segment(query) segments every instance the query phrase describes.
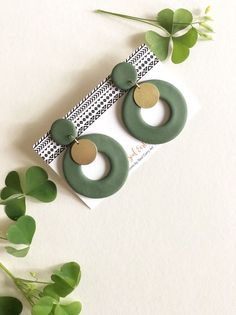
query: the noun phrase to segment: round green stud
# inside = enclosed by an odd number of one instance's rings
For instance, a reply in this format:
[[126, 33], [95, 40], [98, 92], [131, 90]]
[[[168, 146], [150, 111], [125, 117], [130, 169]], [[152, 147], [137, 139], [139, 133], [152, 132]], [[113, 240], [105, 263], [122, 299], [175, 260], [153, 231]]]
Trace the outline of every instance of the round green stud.
[[74, 140], [77, 136], [77, 133], [75, 125], [70, 121], [66, 119], [58, 119], [52, 124], [50, 132], [52, 139], [58, 144], [63, 145], [67, 145], [74, 141]]
[[136, 84], [137, 78], [137, 72], [135, 68], [132, 64], [125, 62], [124, 62], [117, 64], [113, 69], [111, 74], [111, 78], [114, 84], [114, 85], [123, 90], [127, 90], [131, 88]]

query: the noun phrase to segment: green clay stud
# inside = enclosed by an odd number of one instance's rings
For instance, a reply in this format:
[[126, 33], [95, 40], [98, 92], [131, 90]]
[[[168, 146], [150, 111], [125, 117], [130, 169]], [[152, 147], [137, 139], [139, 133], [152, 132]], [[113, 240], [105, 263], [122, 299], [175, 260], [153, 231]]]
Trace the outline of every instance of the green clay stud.
[[115, 86], [116, 86], [121, 89], [126, 90], [130, 89], [131, 88], [136, 84], [137, 78], [137, 72], [135, 68], [132, 64], [124, 62], [117, 64], [113, 69], [111, 74], [111, 78]]
[[76, 128], [72, 122], [66, 119], [58, 119], [52, 124], [50, 133], [53, 140], [57, 143], [61, 145], [67, 145], [74, 141], [75, 137], [76, 139], [77, 133]]

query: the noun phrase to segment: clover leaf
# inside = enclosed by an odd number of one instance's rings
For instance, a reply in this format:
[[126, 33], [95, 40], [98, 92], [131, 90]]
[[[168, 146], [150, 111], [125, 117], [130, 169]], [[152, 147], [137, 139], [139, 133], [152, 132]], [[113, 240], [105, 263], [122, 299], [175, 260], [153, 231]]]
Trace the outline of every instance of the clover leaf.
[[22, 249], [17, 249], [13, 247], [9, 246], [5, 246], [5, 248], [7, 252], [8, 253], [13, 256], [21, 258], [21, 257], [25, 257], [28, 253], [30, 248], [29, 246]]
[[5, 184], [6, 186], [1, 192], [1, 197], [2, 199], [6, 199], [10, 197], [12, 195], [24, 193], [21, 186], [19, 174], [15, 171], [11, 171], [7, 176], [5, 180]]
[[184, 30], [187, 26], [191, 25], [191, 24], [193, 20], [193, 16], [191, 12], [185, 9], [181, 8], [175, 11], [173, 15], [173, 21], [172, 32], [170, 33], [174, 34], [178, 32], [179, 31]]
[[69, 304], [61, 304], [57, 301], [55, 300], [51, 297], [46, 296], [41, 298], [37, 301], [37, 302], [32, 308], [32, 315], [76, 315], [80, 314], [82, 307], [81, 303], [79, 301], [73, 302]]
[[36, 226], [35, 221], [32, 217], [28, 216], [23, 216], [17, 220], [16, 223], [12, 224], [8, 229], [7, 233], [7, 237], [10, 242], [16, 244], [21, 244], [30, 245], [32, 241], [33, 236], [35, 232]]
[[44, 170], [40, 167], [36, 166], [32, 166], [34, 167], [29, 168], [26, 173], [26, 195], [28, 195], [37, 199], [44, 202], [49, 202], [53, 201], [56, 197], [56, 186], [52, 181], [48, 180], [48, 175], [45, 170]]
[[189, 56], [190, 50], [189, 48], [193, 47], [196, 43], [197, 42], [198, 34], [196, 29], [192, 27], [188, 32], [181, 36], [172, 38], [173, 42], [172, 62], [176, 64], [179, 63], [180, 63], [186, 59]]
[[158, 56], [160, 60], [164, 60], [167, 58], [169, 49], [170, 37], [165, 37], [160, 35], [156, 32], [152, 31], [148, 31], [145, 35], [146, 42], [149, 43], [149, 46], [152, 51]]
[[26, 210], [26, 197], [30, 196], [39, 200], [43, 202], [49, 202], [53, 201], [56, 197], [57, 193], [56, 185], [52, 181], [48, 180], [48, 175], [42, 168], [37, 166], [34, 166], [29, 168], [26, 172], [25, 177], [25, 187], [22, 186], [18, 172], [14, 171], [10, 172], [7, 176], [5, 180], [5, 186], [2, 190], [0, 194], [1, 199], [0, 204], [5, 205], [5, 211], [8, 217], [13, 220], [16, 220], [25, 214]]
[[45, 286], [45, 290], [49, 290], [49, 286], [50, 286], [51, 293], [52, 292], [60, 297], [65, 297], [73, 291], [79, 283], [81, 276], [80, 266], [75, 262], [71, 262], [64, 264], [59, 271], [54, 272], [54, 273], [51, 277], [51, 278], [54, 283], [53, 283], [46, 287]]
[[[5, 185], [7, 186], [3, 188], [1, 192], [0, 196], [2, 200], [5, 200], [5, 211], [7, 215], [10, 219], [15, 220], [21, 216], [25, 214], [26, 208], [25, 202], [25, 198], [26, 197], [22, 196], [23, 192], [21, 184], [19, 174], [15, 171], [11, 171], [7, 176], [5, 180]], [[8, 199], [8, 198], [13, 196], [16, 198], [12, 198]]]
[[54, 300], [59, 301], [60, 299], [59, 295], [55, 292], [54, 284], [50, 284], [46, 286], [43, 290], [41, 294], [42, 298], [44, 296], [48, 296], [53, 298]]
[[5, 201], [5, 212], [8, 217], [13, 220], [16, 220], [25, 214], [26, 210], [26, 206], [25, 197], [23, 196], [19, 197], [18, 197]]
[[170, 45], [172, 41], [173, 45], [172, 56], [171, 58], [173, 63], [177, 64], [183, 62], [189, 56], [190, 50], [196, 43], [198, 38], [198, 34], [197, 30], [192, 26], [185, 34], [178, 36], [174, 34], [190, 26], [193, 20], [193, 17], [191, 12], [185, 9], [179, 9], [175, 11], [168, 9], [164, 9], [158, 13], [157, 18], [157, 23], [168, 31], [169, 35], [167, 36], [163, 36], [153, 31], [148, 31], [145, 36], [146, 41], [151, 50], [157, 55], [160, 60], [164, 60], [167, 58], [171, 45]]
[[78, 302], [73, 302], [69, 304], [64, 305], [60, 304], [58, 304], [55, 308], [54, 315], [77, 315], [81, 313], [82, 307], [81, 303], [77, 301]]
[[22, 313], [23, 307], [21, 302], [17, 299], [13, 297], [5, 296], [0, 296], [0, 314], [3, 315], [19, 315]]
[[194, 19], [193, 15], [190, 11], [183, 8], [180, 8], [174, 11], [168, 8], [160, 11], [154, 19], [149, 19], [112, 12], [101, 10], [94, 11], [98, 13], [108, 14], [119, 17], [144, 23], [156, 27], [158, 32], [152, 30], [145, 32], [145, 41], [148, 46], [161, 61], [166, 59], [170, 53], [172, 62], [176, 64], [180, 63], [187, 59], [190, 53], [190, 49], [195, 45], [198, 39], [204, 39], [208, 40], [213, 39], [209, 33], [214, 32], [208, 22], [212, 20], [208, 14], [210, 9], [209, 5], [204, 12], [204, 15]]
[[43, 297], [38, 300], [38, 301], [32, 308], [32, 315], [47, 315], [51, 314], [51, 312], [53, 308], [54, 303], [54, 299], [50, 297]]
[[[36, 228], [36, 224], [34, 219], [32, 217], [28, 216], [22, 216], [13, 224], [8, 228], [6, 236], [8, 241], [14, 244], [19, 244], [30, 245], [32, 241]], [[19, 257], [25, 257], [27, 254], [29, 250], [29, 246], [26, 247], [22, 249], [18, 249], [8, 246], [7, 245], [6, 249], [8, 253], [14, 256]]]
[[[35, 273], [31, 273], [34, 279], [30, 280], [16, 277], [0, 261], [0, 270], [4, 272], [10, 278], [32, 307], [32, 315], [76, 315], [80, 314], [82, 307], [81, 303], [78, 301], [67, 303], [63, 300], [62, 304], [60, 299], [69, 293], [78, 285], [81, 276], [80, 267], [76, 262], [70, 262], [63, 265], [60, 270], [52, 274], [53, 283], [38, 280], [38, 277], [35, 279]], [[7, 309], [6, 306], [12, 300], [1, 299], [0, 297], [0, 315], [19, 315], [23, 309], [18, 307], [18, 312], [14, 312], [14, 307], [9, 308], [10, 311], [5, 313], [1, 311]], [[24, 237], [22, 238], [25, 243], [30, 241], [30, 237]], [[43, 289], [42, 285], [46, 285]], [[65, 290], [63, 289], [63, 285], [65, 286]], [[12, 304], [16, 302], [13, 300]]]

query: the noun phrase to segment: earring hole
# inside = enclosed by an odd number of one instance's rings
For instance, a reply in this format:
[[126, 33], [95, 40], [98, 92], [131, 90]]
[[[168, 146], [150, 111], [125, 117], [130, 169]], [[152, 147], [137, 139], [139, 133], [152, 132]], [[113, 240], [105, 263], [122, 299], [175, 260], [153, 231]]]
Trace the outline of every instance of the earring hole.
[[102, 153], [98, 152], [95, 160], [91, 163], [87, 165], [84, 165], [82, 166], [82, 170], [85, 176], [92, 180], [97, 180], [101, 179], [105, 177], [109, 174], [110, 170], [110, 163], [108, 158]]
[[141, 114], [142, 118], [145, 122], [151, 126], [161, 126], [163, 125], [169, 120], [171, 112], [170, 109], [169, 105], [164, 101], [161, 99], [159, 99], [159, 102], [154, 106], [150, 108], [144, 109], [145, 108], [141, 108]]

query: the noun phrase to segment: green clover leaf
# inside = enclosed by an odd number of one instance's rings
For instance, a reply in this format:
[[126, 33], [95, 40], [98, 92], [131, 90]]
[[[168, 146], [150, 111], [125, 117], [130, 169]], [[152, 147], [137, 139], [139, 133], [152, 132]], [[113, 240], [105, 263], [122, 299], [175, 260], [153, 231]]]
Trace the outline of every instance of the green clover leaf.
[[77, 301], [78, 302], [73, 302], [69, 304], [64, 305], [60, 304], [55, 307], [54, 315], [77, 315], [81, 313], [82, 307], [81, 303]]
[[196, 29], [192, 27], [188, 32], [181, 36], [172, 38], [173, 42], [173, 49], [172, 56], [171, 58], [173, 63], [177, 64], [183, 62], [189, 56], [190, 50], [189, 48], [192, 48], [196, 43], [198, 38], [198, 34]]
[[6, 246], [5, 248], [7, 252], [8, 253], [13, 256], [21, 258], [21, 257], [25, 257], [28, 253], [30, 248], [29, 246], [22, 249], [17, 249], [13, 247], [9, 246]]
[[179, 31], [184, 29], [191, 24], [193, 20], [193, 16], [191, 12], [185, 9], [181, 8], [174, 11], [170, 9], [165, 9], [161, 11], [157, 14], [157, 23], [161, 26], [168, 31], [168, 33], [172, 35]]
[[44, 290], [50, 290], [51, 294], [49, 295], [52, 296], [52, 292], [58, 296], [61, 297], [65, 297], [69, 294], [76, 288], [80, 281], [81, 275], [80, 266], [75, 262], [70, 262], [63, 265], [60, 270], [55, 272], [51, 277], [51, 278], [54, 283], [53, 283], [48, 286], [46, 286]]
[[32, 315], [77, 315], [81, 313], [82, 307], [81, 303], [78, 301], [67, 304], [60, 304], [50, 296], [46, 296], [41, 298], [37, 301], [37, 302], [32, 308]]
[[48, 180], [48, 175], [42, 168], [37, 166], [33, 166], [27, 170], [25, 177], [26, 187], [22, 187], [19, 176], [18, 172], [14, 171], [10, 172], [7, 176], [5, 180], [5, 186], [2, 190], [0, 195], [1, 199], [0, 204], [5, 205], [5, 211], [8, 217], [13, 220], [16, 220], [25, 214], [26, 210], [26, 195], [33, 197], [43, 202], [49, 202], [53, 201], [56, 197], [57, 193], [56, 185], [52, 181]]
[[30, 245], [32, 241], [33, 236], [35, 232], [36, 228], [35, 220], [32, 217], [28, 216], [23, 216], [17, 220], [16, 223], [12, 224], [8, 229], [7, 234], [7, 238], [11, 243], [16, 244], [21, 244]]
[[16, 220], [22, 216], [25, 215], [26, 209], [26, 204], [25, 197], [21, 196], [22, 197], [18, 197], [5, 201], [5, 212], [7, 216], [11, 219], [15, 221]]
[[48, 176], [47, 172], [42, 169], [43, 168], [36, 166], [32, 166], [34, 167], [29, 168], [26, 173], [26, 195], [28, 195], [37, 199], [44, 202], [49, 202], [53, 201], [56, 197], [57, 191], [56, 186], [52, 181], [48, 180]]
[[167, 58], [169, 49], [170, 37], [166, 37], [162, 36], [157, 33], [153, 31], [147, 31], [145, 35], [145, 39], [148, 44], [150, 49], [157, 55], [160, 60], [164, 60]]
[[13, 195], [18, 194], [22, 194], [23, 192], [21, 185], [20, 180], [19, 174], [15, 171], [11, 171], [7, 176], [5, 180], [5, 185], [7, 186], [3, 188], [1, 192], [1, 199], [5, 200], [6, 199]]
[[145, 39], [150, 49], [157, 55], [160, 60], [165, 60], [167, 57], [171, 46], [170, 44], [172, 40], [173, 45], [172, 56], [171, 58], [173, 63], [180, 63], [184, 61], [189, 56], [190, 50], [196, 43], [198, 38], [198, 33], [196, 28], [192, 27], [184, 34], [179, 36], [175, 35], [178, 32], [184, 30], [189, 26], [190, 26], [193, 20], [193, 17], [191, 12], [185, 9], [179, 9], [174, 12], [173, 10], [169, 9], [164, 9], [158, 13], [157, 18], [157, 23], [168, 31], [169, 36], [163, 36], [153, 31], [148, 31], [145, 36]]
[[[12, 243], [15, 244], [19, 244], [30, 245], [32, 241], [36, 228], [36, 224], [34, 219], [32, 217], [28, 216], [21, 216], [14, 224], [10, 225], [10, 226], [7, 231], [7, 240]], [[7, 246], [6, 249], [8, 253], [14, 256], [19, 257], [25, 257], [27, 254], [29, 250], [29, 246], [23, 249], [18, 250], [18, 249], [11, 247]]]
[[22, 313], [23, 307], [21, 302], [17, 299], [13, 297], [5, 296], [0, 296], [0, 314], [3, 315], [19, 315]]
[[[15, 171], [11, 171], [7, 176], [5, 180], [5, 185], [7, 186], [3, 188], [1, 192], [0, 196], [2, 200], [5, 200], [5, 211], [8, 217], [13, 220], [17, 220], [20, 216], [24, 215], [26, 210], [25, 199], [22, 195], [23, 193], [22, 186], [21, 186], [19, 174]], [[16, 197], [14, 198], [10, 198], [8, 201], [7, 198], [14, 196]]]
[[157, 14], [157, 18], [156, 19], [158, 24], [168, 31], [169, 34], [172, 34], [173, 21], [174, 15], [174, 11], [168, 8], [161, 11]]
[[193, 20], [193, 16], [191, 12], [185, 9], [181, 8], [179, 9], [177, 9], [174, 13], [173, 19], [172, 34], [174, 34], [179, 31], [184, 30], [187, 26], [191, 25], [191, 24]]
[[105, 11], [100, 9], [95, 11], [97, 13], [107, 14], [147, 24], [157, 28], [158, 32], [153, 31], [151, 30], [146, 32], [145, 37], [145, 41], [148, 46], [161, 61], [166, 60], [170, 52], [172, 62], [177, 64], [183, 62], [190, 55], [190, 50], [196, 43], [198, 39], [211, 40], [212, 36], [208, 34], [213, 32], [212, 27], [206, 22], [212, 21], [211, 17], [207, 15], [209, 13], [210, 7], [208, 6], [204, 12], [204, 16], [199, 16], [194, 19], [193, 15], [190, 11], [183, 8], [180, 8], [174, 11], [168, 8], [162, 10], [156, 15], [155, 19], [134, 16], [113, 12]]
[[[81, 276], [80, 267], [76, 262], [70, 262], [63, 265], [60, 270], [52, 274], [51, 278], [53, 279], [54, 283], [50, 283], [43, 281], [39, 281], [34, 272], [30, 274], [36, 279], [32, 280], [17, 277], [0, 262], [0, 270], [6, 273], [6, 274], [14, 283], [18, 289], [24, 296], [32, 307], [32, 315], [79, 315], [82, 309], [82, 304], [78, 301], [67, 303], [63, 301], [63, 303], [60, 302], [60, 297], [64, 297], [74, 289], [78, 285]], [[0, 315], [20, 315], [22, 308], [21, 303], [14, 300], [14, 298], [4, 297], [0, 297]], [[30, 242], [30, 237], [27, 238], [23, 237], [25, 242]], [[42, 285], [48, 285], [42, 289]]]
[[59, 301], [60, 299], [60, 298], [56, 292], [55, 294], [55, 289], [54, 284], [50, 284], [45, 287], [44, 288], [42, 293], [41, 294], [42, 298], [44, 296], [48, 296], [53, 298], [55, 300]]
[[51, 314], [54, 304], [54, 299], [50, 297], [41, 297], [37, 302], [32, 308], [32, 315], [47, 315]]

